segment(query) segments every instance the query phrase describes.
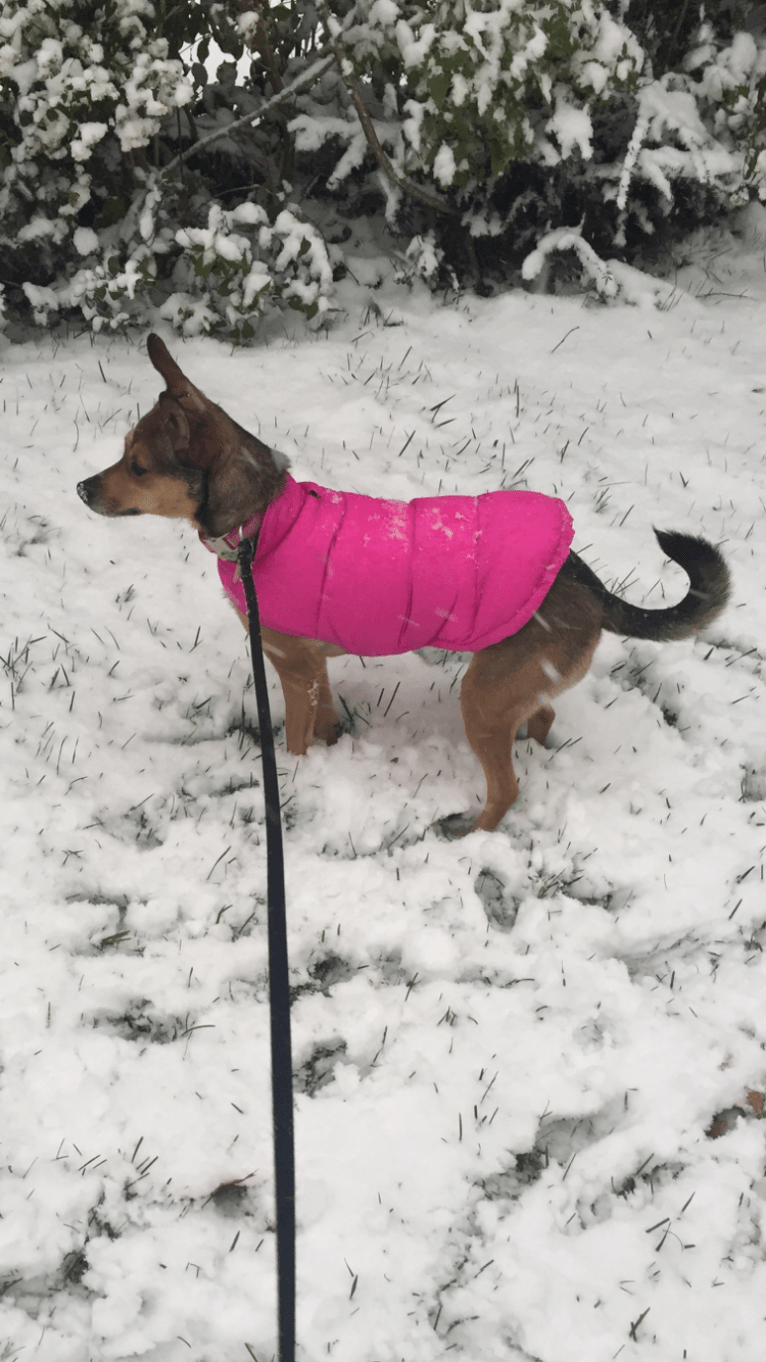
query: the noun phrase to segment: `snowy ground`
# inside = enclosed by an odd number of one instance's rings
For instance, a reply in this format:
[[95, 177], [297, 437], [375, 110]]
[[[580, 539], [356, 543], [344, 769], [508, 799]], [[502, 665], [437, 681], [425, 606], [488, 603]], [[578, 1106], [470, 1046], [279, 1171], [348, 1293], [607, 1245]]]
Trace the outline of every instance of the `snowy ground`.
[[[732, 606], [703, 639], [664, 647], [606, 637], [586, 680], [559, 701], [553, 748], [516, 744], [522, 796], [498, 831], [447, 844], [430, 829], [435, 818], [467, 807], [482, 794], [480, 772], [461, 732], [457, 696], [463, 659], [438, 654], [331, 664], [348, 730], [338, 745], [295, 760], [278, 747], [284, 806], [295, 1051], [300, 1356], [354, 1362], [518, 1359], [522, 1362], [751, 1362], [764, 1351], [766, 1284], [766, 1125], [759, 1120], [766, 1081], [764, 592], [766, 284], [761, 245], [720, 238], [702, 248], [660, 309], [519, 294], [444, 304], [391, 283], [348, 293], [330, 338], [285, 340], [234, 355], [210, 341], [168, 342], [192, 378], [236, 418], [291, 455], [297, 476], [391, 497], [522, 485], [566, 497], [577, 523], [576, 547], [608, 582], [652, 606], [682, 595], [686, 578], [660, 557], [650, 526], [702, 533], [722, 543], [735, 577]], [[45, 336], [3, 351], [0, 510], [5, 561], [0, 632], [0, 843], [2, 847], [0, 1358], [36, 1362], [268, 1362], [275, 1344], [262, 798], [244, 635], [218, 587], [214, 563], [188, 528], [156, 520], [103, 521], [85, 512], [74, 483], [117, 458], [123, 434], [155, 400], [161, 383], [136, 343], [81, 338], [62, 345]]]

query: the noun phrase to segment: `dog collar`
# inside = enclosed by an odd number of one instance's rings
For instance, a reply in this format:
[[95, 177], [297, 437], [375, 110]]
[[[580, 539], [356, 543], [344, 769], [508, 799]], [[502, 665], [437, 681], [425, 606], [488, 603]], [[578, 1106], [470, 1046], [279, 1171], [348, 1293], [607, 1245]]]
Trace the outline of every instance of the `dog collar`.
[[253, 538], [260, 529], [263, 518], [263, 512], [257, 512], [241, 525], [235, 527], [223, 536], [211, 538], [199, 533], [199, 537], [203, 544], [224, 561], [236, 561], [238, 557], [238, 550], [240, 542], [246, 538]]

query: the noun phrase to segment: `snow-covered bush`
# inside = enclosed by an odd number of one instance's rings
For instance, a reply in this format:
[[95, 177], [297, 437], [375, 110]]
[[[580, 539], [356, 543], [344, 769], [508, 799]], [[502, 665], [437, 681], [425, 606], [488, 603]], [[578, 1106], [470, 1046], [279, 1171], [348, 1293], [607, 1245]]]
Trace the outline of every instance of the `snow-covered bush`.
[[470, 281], [480, 286], [513, 277], [541, 241], [575, 239], [600, 257], [631, 256], [644, 241], [697, 225], [719, 209], [766, 192], [766, 40], [741, 26], [735, 0], [714, 0], [703, 21], [660, 0], [429, 0], [349, 0], [341, 6], [253, 2], [253, 8], [183, 0], [6, 0], [0, 11], [0, 269], [8, 317], [30, 315], [40, 324], [75, 311], [95, 329], [143, 323], [158, 311], [183, 332], [216, 331], [240, 342], [251, 339], [265, 310], [287, 305], [319, 320], [331, 309], [332, 275], [344, 270], [342, 243], [354, 234], [353, 219], [376, 216], [404, 240], [396, 245], [403, 282], [420, 273], [434, 285]]
[[[169, 33], [162, 32], [161, 14], [150, 0], [107, 0], [95, 6], [87, 0], [5, 0], [0, 17], [0, 268], [42, 325], [53, 315], [78, 310], [95, 329], [144, 321], [151, 306], [158, 306], [182, 330], [222, 330], [236, 341], [250, 338], [267, 301], [284, 302], [314, 317], [327, 311], [331, 269], [321, 236], [289, 203], [280, 185], [265, 205], [245, 200], [228, 213], [215, 200], [216, 185], [203, 173], [186, 171], [181, 152], [213, 129], [232, 123], [231, 102], [207, 93], [205, 67], [176, 55], [184, 41], [209, 45], [213, 36], [242, 53], [245, 39], [218, 4], [206, 12], [189, 0], [172, 7]], [[228, 157], [236, 161], [240, 148], [230, 143]], [[246, 235], [231, 232], [235, 223], [245, 228]]]
[[60, 261], [77, 257], [76, 233], [85, 226], [120, 222], [128, 210], [133, 182], [149, 170], [145, 151], [171, 111], [180, 111], [192, 101], [194, 92], [181, 61], [169, 57], [167, 39], [153, 35], [154, 12], [147, 0], [111, 0], [95, 19], [92, 6], [72, 0], [5, 0], [0, 17], [0, 204], [6, 248], [11, 237], [39, 282]]
[[[371, 57], [391, 63], [407, 84], [401, 126], [402, 154], [412, 167], [427, 167], [440, 186], [466, 189], [485, 174], [500, 175], [511, 162], [534, 159], [551, 166], [577, 152], [587, 159], [592, 152], [591, 104], [611, 98], [615, 90], [635, 87], [644, 52], [628, 28], [614, 19], [606, 6], [579, 0], [553, 0], [544, 6], [510, 0], [473, 4], [444, 0], [427, 7], [359, 0], [356, 22], [343, 35], [344, 52], [364, 74]], [[393, 86], [386, 93], [392, 101], [396, 96]]]
[[[159, 191], [155, 189], [146, 195], [143, 228], [149, 238], [136, 246], [131, 240], [123, 250], [102, 242], [89, 228], [75, 231], [75, 248], [90, 255], [90, 262], [52, 287], [41, 287], [27, 282], [22, 285], [37, 322], [45, 325], [51, 314], [78, 308], [93, 330], [122, 327], [145, 319], [147, 306], [153, 299], [161, 316], [184, 335], [220, 333], [238, 344], [252, 340], [267, 303], [283, 302], [311, 319], [329, 312], [332, 274], [324, 242], [311, 224], [301, 220], [289, 208], [282, 208], [272, 224], [263, 208], [247, 201], [229, 213], [214, 202], [209, 205], [206, 227], [177, 229], [158, 225]], [[159, 287], [160, 272], [167, 257], [173, 256], [172, 272]]]
[[[635, 123], [621, 168], [616, 200], [622, 223], [628, 206], [631, 187], [638, 180], [652, 185], [669, 212], [674, 200], [674, 186], [679, 180], [719, 188], [732, 205], [746, 201], [752, 188], [761, 193], [766, 185], [766, 44], [759, 47], [752, 35], [740, 32], [729, 46], [717, 44], [710, 24], [701, 25], [698, 45], [687, 55], [682, 70], [643, 84], [637, 94]], [[624, 242], [622, 230], [617, 235], [618, 245]]]
[[[326, 249], [316, 229], [285, 207], [271, 224], [264, 209], [250, 202], [226, 214], [216, 203], [211, 206], [206, 228], [183, 228], [175, 238], [185, 251], [188, 278], [187, 291], [174, 292], [163, 306], [161, 314], [185, 334], [222, 331], [239, 342], [252, 339], [266, 299], [281, 299], [311, 319], [329, 311], [332, 274]], [[235, 227], [245, 228], [245, 232], [231, 230]]]
[[[553, 0], [544, 6], [517, 0], [438, 0], [429, 7], [392, 0], [358, 0], [344, 24], [334, 24], [336, 47], [347, 65], [349, 131], [346, 150], [334, 172], [334, 183], [358, 162], [358, 94], [362, 84], [379, 115], [375, 125], [395, 173], [388, 194], [389, 214], [400, 215], [407, 189], [426, 181], [441, 195], [446, 217], [459, 213], [463, 234], [443, 220], [439, 236], [446, 247], [445, 264], [465, 270], [471, 253], [480, 263], [496, 258], [516, 265], [544, 234], [576, 226], [599, 249], [625, 249], [673, 218], [689, 214], [692, 194], [700, 213], [739, 202], [766, 187], [766, 43], [747, 32], [732, 34], [707, 22], [695, 26], [693, 46], [672, 70], [653, 76], [660, 65], [654, 12], [643, 11], [643, 27], [652, 58], [629, 25], [630, 10], [592, 0]], [[299, 148], [317, 147], [322, 130], [322, 116], [300, 117], [294, 123]], [[338, 140], [337, 124], [325, 121], [326, 137]]]
[[730, 43], [720, 43], [710, 23], [703, 23], [697, 35], [697, 42], [685, 59], [684, 70], [688, 75], [687, 87], [699, 104], [704, 119], [716, 137], [730, 149], [746, 184], [756, 187], [762, 198], [766, 175], [766, 43], [748, 32], [738, 32]]

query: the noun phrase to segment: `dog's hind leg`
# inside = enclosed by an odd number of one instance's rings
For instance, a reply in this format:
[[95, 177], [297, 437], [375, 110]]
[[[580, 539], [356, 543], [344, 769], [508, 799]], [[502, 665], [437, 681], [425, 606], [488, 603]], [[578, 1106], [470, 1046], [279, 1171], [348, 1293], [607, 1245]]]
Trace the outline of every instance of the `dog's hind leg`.
[[544, 704], [532, 715], [526, 720], [527, 736], [537, 741], [540, 745], [544, 745], [551, 727], [555, 718], [555, 711], [550, 705]]
[[543, 740], [554, 718], [554, 711], [547, 701], [546, 677], [536, 657], [525, 659], [523, 666], [509, 666], [508, 652], [517, 653], [520, 649], [507, 647], [514, 640], [507, 640], [475, 654], [463, 679], [460, 700], [466, 735], [473, 751], [481, 763], [486, 781], [486, 803], [479, 816], [466, 830], [493, 830], [518, 797], [519, 787], [513, 765], [512, 749], [520, 725], [526, 721], [532, 736]]
[[464, 676], [460, 697], [466, 735], [483, 768], [487, 789], [486, 804], [476, 820], [447, 820], [447, 829], [459, 834], [476, 829], [493, 830], [518, 797], [519, 789], [512, 758], [512, 747], [520, 725], [526, 722], [528, 735], [543, 744], [556, 714], [550, 700], [582, 678], [589, 667], [600, 633], [600, 606], [589, 591], [562, 572], [536, 614], [516, 634], [475, 654]]
[[467, 738], [473, 751], [482, 765], [486, 782], [486, 803], [477, 819], [464, 830], [494, 829], [518, 796], [519, 788], [512, 761], [512, 745], [519, 725], [523, 720], [524, 714], [510, 703], [510, 697], [496, 694], [487, 683], [486, 664], [482, 663], [483, 654], [476, 654], [464, 677], [461, 690], [461, 709]]

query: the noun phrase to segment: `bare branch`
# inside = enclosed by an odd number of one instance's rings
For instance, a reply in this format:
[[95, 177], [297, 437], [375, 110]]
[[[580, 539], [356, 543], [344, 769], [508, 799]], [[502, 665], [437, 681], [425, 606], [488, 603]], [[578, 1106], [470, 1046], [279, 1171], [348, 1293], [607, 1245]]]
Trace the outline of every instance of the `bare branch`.
[[[437, 212], [459, 218], [461, 212], [405, 177], [397, 171], [381, 143], [360, 91], [358, 81], [344, 70], [344, 66], [348, 66], [348, 60], [337, 38], [330, 36], [330, 42], [337, 61], [339, 73], [358, 116], [367, 141], [385, 175], [397, 188]], [[319, 7], [330, 35], [339, 28], [337, 22], [331, 17], [326, 3], [320, 3]]]
[[[382, 146], [371, 118], [362, 98], [357, 81], [344, 75], [341, 66], [341, 78], [344, 82], [363, 129], [366, 138], [387, 178], [403, 192], [415, 198], [437, 212], [457, 217], [461, 216], [460, 212], [400, 174], [396, 169]], [[338, 56], [339, 68], [341, 62]]]

